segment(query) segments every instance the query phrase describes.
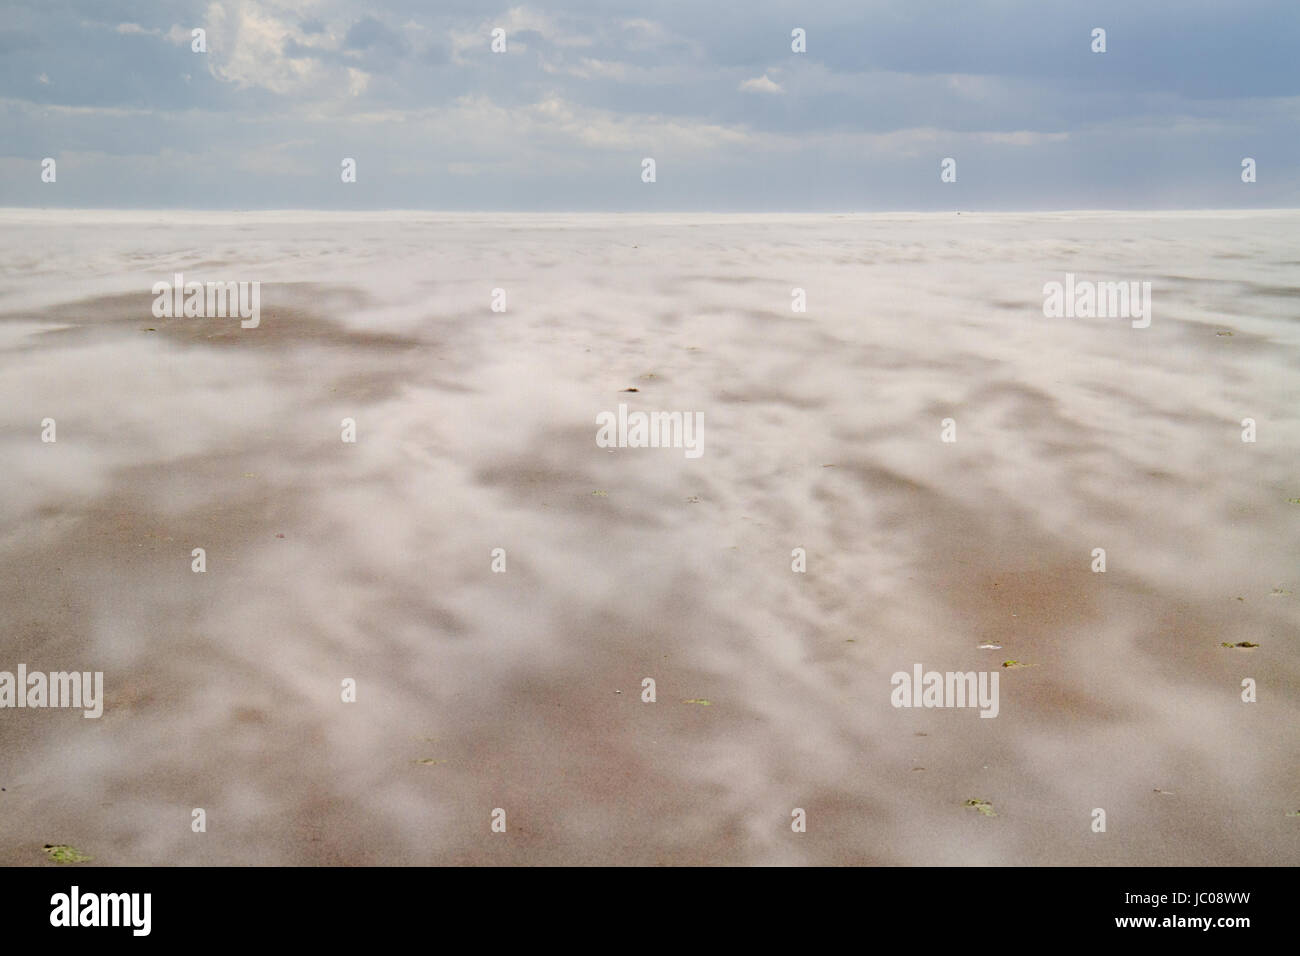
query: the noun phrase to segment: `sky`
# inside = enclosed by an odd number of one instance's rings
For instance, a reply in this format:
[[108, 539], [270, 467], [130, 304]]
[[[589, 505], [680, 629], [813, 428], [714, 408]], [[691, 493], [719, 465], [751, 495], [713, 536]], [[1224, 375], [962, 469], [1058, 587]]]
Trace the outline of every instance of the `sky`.
[[[534, 3], [301, 0], [6, 0], [0, 39], [0, 206], [216, 209], [819, 212], [824, 211], [1275, 208], [1300, 207], [1300, 3], [1295, 0], [846, 0], [842, 2], [550, 0]], [[955, 182], [940, 181], [943, 159], [955, 159]], [[1242, 160], [1255, 159], [1256, 182], [1242, 182]], [[343, 159], [356, 161], [356, 182], [342, 182]], [[807, 52], [792, 51], [793, 30], [805, 30]], [[504, 30], [505, 53], [492, 52], [492, 30]], [[55, 159], [55, 182], [41, 181], [45, 158]], [[1106, 52], [1093, 52], [1095, 27], [1105, 29]], [[206, 52], [193, 51], [193, 29], [205, 30]], [[655, 159], [655, 182], [642, 181], [645, 158]]]

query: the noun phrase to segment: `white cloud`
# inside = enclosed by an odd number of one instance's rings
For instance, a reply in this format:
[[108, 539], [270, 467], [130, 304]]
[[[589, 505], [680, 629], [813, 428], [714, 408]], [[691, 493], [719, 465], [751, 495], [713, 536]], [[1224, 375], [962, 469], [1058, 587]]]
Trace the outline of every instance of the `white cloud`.
[[1069, 139], [1069, 134], [1065, 132], [1045, 132], [1021, 130], [1004, 132], [985, 132], [978, 134], [981, 142], [1003, 145], [1020, 146], [1031, 146], [1047, 143], [1061, 142]]
[[486, 54], [490, 50], [492, 30], [499, 28], [504, 30], [506, 35], [506, 54], [523, 53], [528, 47], [516, 38], [520, 33], [531, 32], [538, 34], [549, 43], [561, 47], [588, 47], [595, 42], [593, 37], [562, 28], [547, 14], [521, 6], [509, 8], [505, 13], [483, 21], [475, 29], [464, 31], [450, 31], [453, 61], [457, 63], [466, 62], [465, 54], [475, 50]]
[[214, 77], [242, 88], [259, 87], [281, 94], [311, 90], [337, 94], [352, 88], [351, 79], [337, 67], [328, 67], [315, 58], [287, 56], [284, 52], [286, 42], [291, 40], [301, 46], [332, 50], [338, 48], [343, 33], [326, 30], [323, 34], [304, 34], [299, 25], [298, 11], [291, 8], [282, 10], [248, 0], [219, 0], [208, 5], [206, 16], [209, 52], [209, 69]]
[[583, 80], [606, 81], [623, 84], [645, 86], [680, 85], [687, 81], [703, 83], [711, 82], [711, 75], [670, 64], [656, 64], [652, 66], [644, 66], [622, 61], [582, 57], [576, 62], [571, 62], [561, 54], [555, 58], [545, 55], [539, 56], [538, 65], [541, 70], [549, 75], [570, 76]]
[[763, 76], [747, 80], [741, 83], [738, 89], [747, 92], [755, 92], [773, 94], [785, 93], [783, 87], [769, 78], [766, 72]]
[[628, 77], [628, 65], [620, 62], [583, 57], [581, 61], [583, 68], [587, 71], [587, 75], [622, 82], [626, 81]]

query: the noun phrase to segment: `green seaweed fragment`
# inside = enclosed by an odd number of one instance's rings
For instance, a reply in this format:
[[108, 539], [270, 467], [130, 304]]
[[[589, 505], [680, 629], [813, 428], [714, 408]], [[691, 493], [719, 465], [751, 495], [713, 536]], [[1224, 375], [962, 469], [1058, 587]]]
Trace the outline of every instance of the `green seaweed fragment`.
[[68, 845], [58, 845], [46, 844], [43, 849], [55, 863], [63, 864], [89, 862], [92, 858]]
[[710, 707], [712, 702], [706, 699], [698, 698], [696, 699], [683, 700], [683, 703], [690, 704], [696, 704]]
[[1220, 646], [1227, 648], [1256, 648], [1260, 646], [1259, 644], [1247, 641], [1236, 642], [1238, 643], [1221, 642]]
[[991, 803], [985, 799], [973, 798], [965, 801], [963, 805], [968, 808], [974, 809], [981, 814], [988, 817], [996, 817], [997, 815]]

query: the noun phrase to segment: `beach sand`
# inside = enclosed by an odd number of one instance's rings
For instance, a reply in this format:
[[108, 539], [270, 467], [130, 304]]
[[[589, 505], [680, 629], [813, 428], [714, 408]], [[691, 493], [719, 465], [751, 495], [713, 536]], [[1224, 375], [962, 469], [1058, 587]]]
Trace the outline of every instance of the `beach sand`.
[[[0, 865], [43, 864], [45, 843], [71, 844], [100, 864], [1297, 864], [1300, 855], [1300, 653], [1300, 455], [1300, 212], [801, 216], [599, 216], [47, 213], [2, 211], [0, 305], [0, 669], [104, 671], [105, 712], [0, 709]], [[1153, 320], [1044, 318], [1043, 285], [1065, 275], [1152, 282]], [[151, 287], [180, 271], [190, 280], [261, 282], [260, 327], [224, 318], [154, 318]], [[999, 672], [1000, 713], [891, 706], [891, 674], [925, 670]], [[596, 415], [628, 409], [703, 412], [703, 450], [598, 447]], [[357, 442], [340, 441], [341, 419], [356, 420]], [[57, 443], [40, 441], [44, 418], [57, 420]], [[807, 313], [791, 311], [793, 288], [807, 290]], [[1241, 701], [1243, 678], [1257, 681], [1258, 702]], [[807, 573], [792, 572], [792, 549], [806, 549]], [[192, 809], [206, 810], [207, 832], [191, 832]], [[490, 311], [493, 288], [506, 290], [507, 311]], [[506, 573], [492, 573], [492, 549], [506, 550]], [[1243, 418], [1257, 422], [1257, 442], [1242, 443]], [[1106, 549], [1107, 572], [1093, 573], [1093, 548]], [[506, 833], [491, 832], [493, 809], [506, 810]], [[791, 831], [793, 809], [806, 811], [808, 832]], [[193, 574], [191, 550], [202, 547], [208, 570]], [[655, 680], [657, 702], [641, 701], [643, 678]], [[943, 419], [955, 420], [957, 441], [940, 441]], [[996, 818], [964, 806], [987, 799]]]

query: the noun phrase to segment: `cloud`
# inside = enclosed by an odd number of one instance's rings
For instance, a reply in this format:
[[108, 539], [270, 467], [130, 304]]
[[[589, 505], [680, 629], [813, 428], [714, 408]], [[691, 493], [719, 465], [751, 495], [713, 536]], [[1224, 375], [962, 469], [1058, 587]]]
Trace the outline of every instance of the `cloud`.
[[[1143, 202], [1142, 170], [1158, 164], [1169, 185], [1203, 202], [1290, 202], [1300, 178], [1300, 79], [1292, 64], [1299, 19], [1292, 0], [1236, 0], [1231, 19], [1207, 7], [1180, 13], [1178, 31], [1167, 29], [1174, 0], [1114, 7], [1111, 54], [1093, 56], [1088, 43], [1090, 21], [1071, 22], [1040, 10], [1040, 0], [970, 0], [940, 22], [897, 0], [828, 4], [809, 23], [809, 53], [791, 54], [788, 6], [721, 0], [709, 15], [729, 29], [702, 31], [697, 6], [670, 4], [645, 9], [580, 0], [509, 0], [495, 8], [474, 0], [365, 0], [172, 0], [165, 12], [123, 23], [129, 4], [96, 0], [19, 4], [0, 30], [0, 63], [8, 80], [0, 104], [7, 153], [24, 156], [58, 148], [86, 154], [85, 175], [60, 182], [58, 191], [8, 182], [0, 201], [141, 204], [168, 198], [141, 174], [138, 193], [129, 193], [130, 171], [110, 159], [130, 153], [153, 157], [178, 135], [195, 154], [225, 154], [234, 129], [248, 152], [276, 158], [257, 176], [226, 183], [216, 163], [179, 167], [150, 163], [177, 195], [214, 195], [229, 203], [354, 202], [580, 204], [688, 203], [704, 193], [741, 208], [799, 205], [816, 193], [829, 204], [870, 201], [879, 183], [891, 182], [885, 201], [922, 209], [938, 200], [933, 163], [947, 155], [963, 159], [962, 199], [973, 204], [1016, 206], [1036, 183], [1048, 200], [1086, 206], [1089, 195]], [[299, 171], [334, 168], [339, 157], [362, 152], [368, 174], [355, 190], [340, 192]], [[661, 161], [657, 188], [626, 190], [627, 161], [646, 155]], [[1249, 152], [1271, 175], [1242, 190], [1235, 162]], [[490, 54], [491, 30], [506, 30], [509, 56]], [[191, 53], [191, 28], [207, 29], [208, 54]], [[1068, 145], [1086, 141], [1109, 145], [1084, 157]], [[402, 190], [383, 198], [380, 184], [393, 182], [407, 171]], [[1040, 174], [1064, 162], [1078, 163], [1069, 176]], [[440, 186], [443, 176], [456, 177], [455, 192]]]
[[[393, 50], [403, 50], [405, 45], [400, 35], [375, 18], [367, 16], [353, 24], [347, 31], [342, 44], [344, 50], [364, 50], [376, 47], [387, 47]], [[323, 26], [310, 32], [303, 30], [305, 36], [324, 32]]]
[[344, 37], [334, 32], [306, 32], [292, 11], [278, 11], [250, 0], [219, 0], [208, 5], [206, 16], [209, 53], [209, 70], [214, 77], [242, 89], [256, 87], [281, 95], [296, 94], [336, 95], [352, 85], [343, 65], [329, 66], [314, 54], [318, 51], [338, 51]]
[[780, 94], [785, 92], [782, 86], [770, 79], [766, 73], [760, 77], [747, 80], [741, 83], [738, 89], [745, 92], [753, 92], [773, 94]]
[[508, 36], [515, 33], [534, 32], [550, 43], [562, 47], [589, 47], [595, 42], [591, 36], [560, 27], [551, 16], [523, 7], [513, 7], [507, 13], [503, 22], [498, 22], [493, 25], [504, 27]]
[[981, 142], [1001, 145], [1020, 146], [1033, 146], [1048, 143], [1064, 142], [1070, 138], [1068, 132], [1046, 132], [1020, 130], [1004, 132], [982, 132], [977, 135]]
[[470, 62], [474, 58], [466, 54], [472, 53], [488, 54], [490, 48], [492, 31], [499, 28], [505, 31], [506, 54], [520, 54], [528, 49], [527, 43], [518, 38], [523, 35], [534, 34], [550, 46], [561, 48], [578, 48], [592, 46], [595, 41], [593, 37], [562, 26], [551, 15], [517, 5], [500, 15], [480, 21], [473, 29], [449, 30], [453, 61], [459, 64]]

